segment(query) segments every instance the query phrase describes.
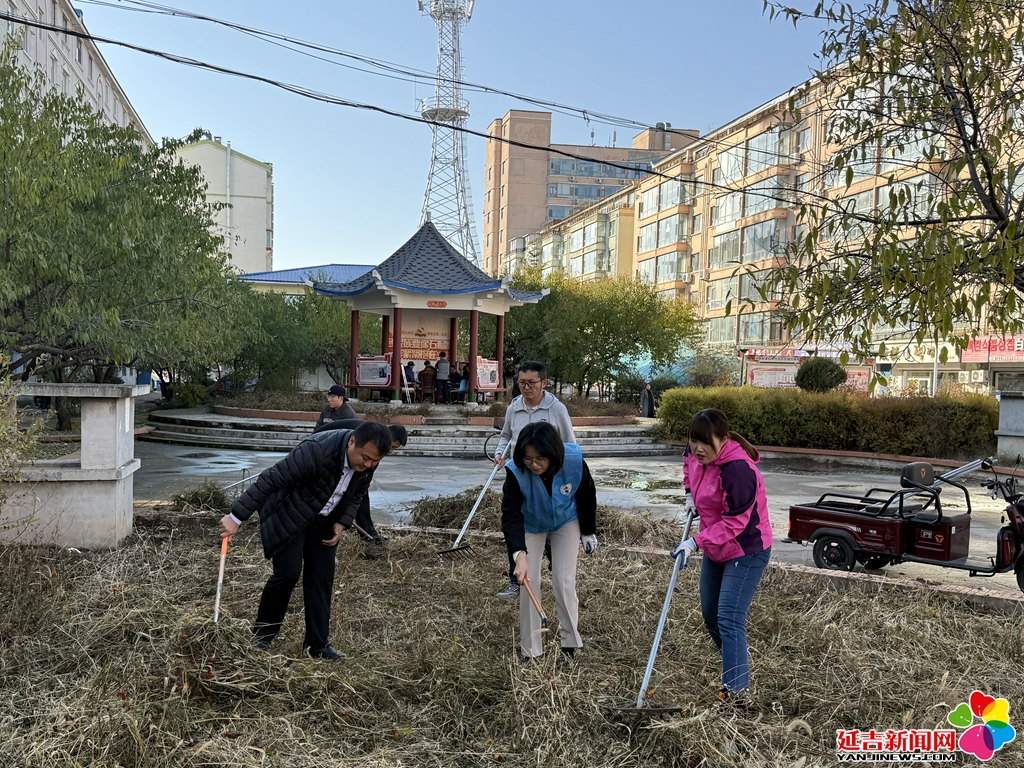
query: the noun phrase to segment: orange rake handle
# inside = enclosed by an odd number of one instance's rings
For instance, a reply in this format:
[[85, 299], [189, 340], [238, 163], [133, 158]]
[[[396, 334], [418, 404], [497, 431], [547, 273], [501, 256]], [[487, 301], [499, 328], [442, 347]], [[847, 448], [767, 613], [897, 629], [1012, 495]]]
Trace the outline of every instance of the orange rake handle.
[[540, 617], [543, 624], [546, 625], [547, 621], [547, 618], [537, 597], [531, 586], [528, 578], [522, 582], [521, 586], [525, 588], [534, 607]]

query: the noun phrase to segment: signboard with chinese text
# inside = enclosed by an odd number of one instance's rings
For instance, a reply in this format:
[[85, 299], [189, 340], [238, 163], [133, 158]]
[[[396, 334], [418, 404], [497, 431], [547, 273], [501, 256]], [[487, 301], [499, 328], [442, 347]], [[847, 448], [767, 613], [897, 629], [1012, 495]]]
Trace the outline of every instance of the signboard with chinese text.
[[450, 319], [444, 315], [432, 313], [417, 314], [403, 313], [401, 352], [403, 360], [411, 359], [436, 360], [439, 352], [449, 350], [450, 346], [449, 339]]
[[747, 370], [747, 385], [764, 388], [795, 387], [795, 376], [798, 366], [794, 365], [780, 365], [776, 366], [762, 365], [750, 365]]
[[477, 359], [477, 390], [491, 390], [501, 388], [501, 379], [498, 369], [498, 364], [496, 360], [489, 360], [479, 357]]
[[356, 372], [355, 379], [358, 386], [373, 387], [388, 388], [391, 383], [391, 354], [369, 357], [356, 357]]

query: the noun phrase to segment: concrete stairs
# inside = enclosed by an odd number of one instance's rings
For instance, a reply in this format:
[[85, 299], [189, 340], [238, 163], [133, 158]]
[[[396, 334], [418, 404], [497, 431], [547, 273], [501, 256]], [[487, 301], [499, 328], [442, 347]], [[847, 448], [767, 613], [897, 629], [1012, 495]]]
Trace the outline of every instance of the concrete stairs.
[[[289, 451], [313, 432], [314, 423], [223, 416], [192, 409], [151, 413], [148, 423], [152, 431], [138, 438], [143, 440], [201, 447], [269, 451]], [[488, 426], [468, 425], [467, 419], [453, 416], [425, 416], [423, 425], [407, 426], [409, 437], [408, 445], [395, 455], [483, 459], [486, 440], [498, 431]], [[574, 431], [585, 456], [640, 456], [671, 455], [680, 452], [677, 447], [655, 443], [646, 426], [619, 426], [578, 427]], [[493, 450], [497, 440], [492, 440], [489, 447]]]

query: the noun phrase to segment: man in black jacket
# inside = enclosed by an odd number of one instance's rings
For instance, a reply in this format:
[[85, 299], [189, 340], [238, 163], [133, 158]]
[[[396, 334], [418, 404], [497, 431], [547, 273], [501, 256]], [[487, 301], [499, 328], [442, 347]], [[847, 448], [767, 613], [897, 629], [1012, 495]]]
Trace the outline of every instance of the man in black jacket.
[[355, 430], [331, 430], [307, 438], [274, 466], [264, 471], [232, 507], [231, 513], [220, 520], [220, 535], [228, 539], [238, 531], [240, 524], [259, 511], [260, 530], [265, 556], [273, 561], [273, 573], [263, 591], [254, 628], [254, 644], [266, 650], [279, 632], [295, 585], [302, 575], [305, 612], [305, 635], [303, 646], [314, 657], [337, 660], [345, 657], [329, 644], [328, 635], [335, 566], [335, 549], [343, 531], [351, 526], [372, 479], [375, 468], [390, 449], [391, 435], [385, 426], [368, 421]]

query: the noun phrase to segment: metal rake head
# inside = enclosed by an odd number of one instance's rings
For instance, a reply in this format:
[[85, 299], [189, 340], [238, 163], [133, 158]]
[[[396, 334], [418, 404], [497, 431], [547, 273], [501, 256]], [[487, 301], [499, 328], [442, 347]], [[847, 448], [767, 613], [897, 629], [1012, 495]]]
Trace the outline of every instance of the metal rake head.
[[472, 550], [472, 545], [468, 544], [463, 545], [444, 550], [437, 551], [440, 558], [444, 558], [462, 560], [469, 560], [473, 559], [476, 553]]

